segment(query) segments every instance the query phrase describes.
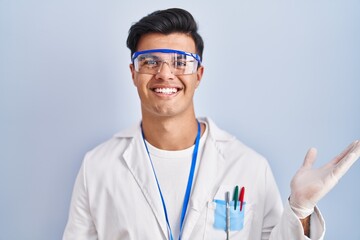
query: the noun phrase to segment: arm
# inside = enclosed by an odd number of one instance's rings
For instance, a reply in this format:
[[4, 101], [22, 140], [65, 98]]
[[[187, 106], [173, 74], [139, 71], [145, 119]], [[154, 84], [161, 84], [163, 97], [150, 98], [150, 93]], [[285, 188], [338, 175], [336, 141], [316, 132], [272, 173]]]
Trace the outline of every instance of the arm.
[[304, 231], [304, 235], [310, 238], [310, 217], [311, 215], [303, 219], [300, 219], [300, 221], [303, 227]]
[[[291, 208], [288, 200], [284, 205], [284, 209], [282, 206], [282, 201], [270, 168], [267, 168], [265, 173], [266, 185], [266, 192], [265, 194], [266, 198], [264, 208], [263, 222], [262, 229], [261, 239], [264, 240], [305, 240], [305, 239], [309, 240], [309, 238], [304, 236], [304, 231], [306, 226], [310, 226], [310, 221], [308, 225], [307, 225], [306, 221], [301, 221], [295, 214]], [[322, 223], [318, 219], [317, 213], [314, 213], [314, 218], [311, 219], [318, 223], [319, 221], [319, 234], [315, 234], [315, 239], [322, 239], [321, 236], [323, 227]], [[306, 232], [310, 232], [310, 228], [307, 228]], [[310, 216], [309, 218], [305, 220], [310, 220]], [[315, 223], [315, 228], [317, 225]]]
[[[312, 165], [316, 157], [316, 150], [311, 148], [305, 158], [303, 166], [297, 172], [291, 182], [291, 194], [289, 200], [285, 205], [284, 211], [279, 222], [271, 231], [270, 236], [263, 234], [261, 239], [272, 240], [285, 240], [290, 239], [303, 240], [312, 238], [315, 239], [323, 239], [324, 235], [324, 222], [320, 213], [315, 206], [318, 201], [331, 190], [337, 182], [360, 156], [360, 141], [355, 141], [341, 154], [333, 160], [321, 168], [317, 169], [312, 169]], [[310, 232], [310, 228], [315, 231]]]
[[63, 240], [98, 240], [97, 232], [90, 213], [89, 199], [88, 199], [86, 183], [85, 174], [85, 160], [78, 174], [74, 187], [71, 202], [69, 216], [68, 220], [63, 236]]
[[[311, 215], [308, 216], [302, 219], [300, 217], [299, 219], [303, 228], [304, 234], [306, 236], [309, 238], [310, 238], [310, 221]], [[290, 200], [290, 196], [289, 199], [287, 200]]]

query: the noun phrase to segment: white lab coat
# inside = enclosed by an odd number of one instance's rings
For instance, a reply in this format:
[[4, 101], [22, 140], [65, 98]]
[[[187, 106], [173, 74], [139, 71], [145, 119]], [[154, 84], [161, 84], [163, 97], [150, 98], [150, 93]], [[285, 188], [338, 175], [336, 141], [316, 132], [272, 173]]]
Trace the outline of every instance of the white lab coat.
[[[68, 222], [64, 233], [63, 240], [90, 240], [97, 239], [101, 240], [154, 239], [168, 239], [167, 226], [160, 197], [142, 137], [139, 123], [137, 126], [117, 134], [111, 139], [87, 153], [75, 183]], [[288, 204], [283, 208], [279, 193], [270, 168], [266, 160], [261, 156], [240, 142], [236, 138], [221, 130], [209, 119], [201, 119], [208, 123], [209, 131], [198, 167], [198, 171], [194, 180], [193, 191], [189, 203], [182, 233], [182, 240], [217, 239], [225, 239], [226, 235], [224, 230], [214, 228], [214, 219], [218, 217], [215, 213], [218, 204], [213, 199], [223, 200], [227, 190], [232, 192], [236, 185], [246, 187], [244, 211], [241, 230], [230, 231], [230, 239], [261, 240], [265, 239], [286, 240], [309, 239], [304, 236], [300, 222], [292, 211]], [[316, 209], [312, 216], [311, 227], [312, 239], [322, 239], [325, 231], [324, 222], [320, 212]]]

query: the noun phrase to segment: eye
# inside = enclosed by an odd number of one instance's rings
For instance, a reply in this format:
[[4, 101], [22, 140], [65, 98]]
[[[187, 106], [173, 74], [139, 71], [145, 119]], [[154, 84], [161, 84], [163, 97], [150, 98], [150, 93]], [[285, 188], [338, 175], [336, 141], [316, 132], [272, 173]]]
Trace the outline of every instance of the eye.
[[146, 59], [142, 61], [143, 65], [149, 66], [154, 67], [152, 66], [157, 66], [158, 65], [158, 61], [157, 61], [153, 59]]
[[140, 67], [145, 68], [157, 68], [159, 65], [159, 60], [158, 60], [154, 58], [147, 58], [149, 57], [141, 59], [141, 61], [139, 61], [140, 65]]
[[159, 57], [156, 56], [151, 54], [143, 54], [138, 57], [138, 61], [141, 68], [142, 67], [153, 68], [158, 66], [159, 64]]
[[174, 64], [176, 67], [185, 67], [187, 65], [187, 61], [181, 60], [177, 61], [175, 61]]

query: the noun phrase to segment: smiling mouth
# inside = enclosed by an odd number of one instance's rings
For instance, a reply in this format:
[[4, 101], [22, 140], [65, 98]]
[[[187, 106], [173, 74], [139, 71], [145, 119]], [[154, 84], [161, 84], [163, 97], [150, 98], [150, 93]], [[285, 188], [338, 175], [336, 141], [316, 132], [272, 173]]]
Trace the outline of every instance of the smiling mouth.
[[153, 88], [152, 90], [157, 93], [159, 93], [169, 95], [176, 93], [180, 90], [182, 89], [176, 88]]

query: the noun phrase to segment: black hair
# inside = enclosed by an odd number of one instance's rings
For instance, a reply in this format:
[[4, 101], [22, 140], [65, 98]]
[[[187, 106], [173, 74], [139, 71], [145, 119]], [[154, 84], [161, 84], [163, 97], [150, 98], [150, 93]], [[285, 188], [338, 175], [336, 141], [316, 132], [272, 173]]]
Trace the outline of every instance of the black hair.
[[144, 17], [130, 27], [127, 42], [127, 46], [130, 50], [132, 54], [137, 51], [137, 46], [140, 39], [144, 34], [151, 33], [171, 34], [172, 33], [182, 33], [189, 34], [195, 42], [196, 52], [202, 59], [202, 56], [204, 47], [204, 43], [202, 38], [197, 31], [198, 31], [198, 27], [196, 22], [192, 15], [187, 11], [183, 9], [177, 8], [170, 8], [172, 9], [160, 10], [156, 11]]

